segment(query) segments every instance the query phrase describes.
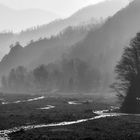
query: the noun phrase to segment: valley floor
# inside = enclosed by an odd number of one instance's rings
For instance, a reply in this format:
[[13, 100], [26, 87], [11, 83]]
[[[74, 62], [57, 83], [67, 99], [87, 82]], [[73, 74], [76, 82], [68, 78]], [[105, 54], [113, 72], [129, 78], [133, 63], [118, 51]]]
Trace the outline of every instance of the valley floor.
[[26, 132], [21, 130], [21, 131], [14, 133], [10, 134], [11, 140], [139, 140], [140, 138], [140, 117], [138, 116], [120, 116], [118, 117], [113, 117], [105, 118], [97, 120], [94, 120], [78, 124], [67, 126], [56, 127], [46, 128], [35, 129], [27, 131]]
[[66, 121], [68, 122], [95, 117], [97, 115], [93, 111], [111, 109], [111, 104], [102, 103], [100, 102], [96, 102], [95, 98], [87, 96], [83, 96], [79, 95], [75, 96], [64, 96], [66, 97], [58, 96], [32, 95], [6, 95], [0, 94], [0, 133], [3, 130], [7, 130], [11, 129], [10, 133], [8, 132], [7, 134], [5, 132], [0, 134], [0, 140], [9, 134], [11, 140], [70, 140], [112, 140], [135, 140], [140, 139], [140, 116], [122, 116], [103, 118], [96, 120], [92, 120], [85, 122], [80, 123], [66, 126], [61, 126], [38, 128], [25, 131], [24, 129], [20, 129], [14, 133], [11, 128], [17, 127], [14, 129], [21, 128], [21, 126], [25, 126], [45, 124], [58, 123]]

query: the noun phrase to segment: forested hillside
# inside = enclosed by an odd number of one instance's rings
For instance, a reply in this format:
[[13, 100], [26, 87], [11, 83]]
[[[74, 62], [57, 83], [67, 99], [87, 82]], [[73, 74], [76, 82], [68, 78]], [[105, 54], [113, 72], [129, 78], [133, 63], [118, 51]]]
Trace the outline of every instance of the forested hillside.
[[[70, 26], [75, 26], [92, 24], [96, 24], [102, 22], [109, 17], [114, 15], [117, 12], [123, 7], [124, 7], [128, 4], [128, 0], [124, 0], [122, 3], [122, 0], [115, 0], [111, 1], [108, 1], [102, 2], [98, 4], [86, 7], [82, 8], [84, 9], [79, 10], [71, 16], [67, 18], [63, 19], [57, 19], [53, 21], [48, 23], [46, 19], [46, 23], [38, 24], [41, 26], [36, 26], [31, 28], [25, 29], [21, 32], [15, 34], [10, 32], [4, 33], [0, 33], [0, 49], [2, 53], [2, 54], [0, 57], [0, 59], [7, 53], [9, 52], [9, 47], [12, 43], [13, 44], [18, 41], [19, 42], [24, 46], [32, 40], [36, 41], [40, 38], [48, 38], [52, 36], [57, 35], [65, 29]], [[16, 27], [17, 24], [22, 25], [19, 23], [26, 19], [27, 21], [27, 18], [23, 16], [17, 16], [19, 17], [15, 19], [16, 20], [12, 19], [14, 22]], [[31, 22], [36, 22], [33, 20], [30, 21], [31, 18], [29, 18], [29, 21]], [[19, 11], [16, 15], [20, 15]], [[8, 17], [8, 15], [4, 17], [2, 16], [3, 18]], [[7, 23], [10, 24], [7, 22], [4, 23], [8, 26]], [[6, 12], [0, 12], [4, 14]], [[13, 13], [11, 12], [7, 12], [11, 14]], [[45, 18], [48, 17], [47, 14]], [[27, 13], [26, 16], [29, 16]], [[23, 18], [22, 20], [19, 18]], [[6, 20], [2, 20], [3, 22]], [[98, 14], [99, 12], [100, 14], [100, 15]]]
[[89, 63], [94, 68], [98, 69], [102, 75], [102, 84], [100, 85], [105, 85], [103, 86], [108, 87], [112, 82], [115, 76], [113, 72], [116, 64], [119, 60], [123, 51], [123, 48], [128, 45], [129, 45], [129, 41], [133, 38], [140, 29], [140, 1], [136, 0], [131, 3], [125, 8], [120, 11], [114, 16], [107, 21], [103, 26], [95, 31], [91, 31], [83, 41], [79, 43], [74, 47], [69, 55], [70, 58], [78, 58]]

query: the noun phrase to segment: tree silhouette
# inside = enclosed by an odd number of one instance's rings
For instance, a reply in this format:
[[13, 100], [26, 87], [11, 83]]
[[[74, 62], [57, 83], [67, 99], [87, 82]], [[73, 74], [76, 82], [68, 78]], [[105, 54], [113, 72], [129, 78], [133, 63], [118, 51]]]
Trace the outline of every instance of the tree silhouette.
[[38, 85], [35, 85], [41, 89], [39, 90], [41, 90], [47, 87], [48, 73], [47, 69], [45, 65], [42, 65], [33, 70], [33, 72], [35, 79], [36, 82], [34, 82]]
[[119, 92], [119, 94], [118, 96], [123, 98], [124, 96], [123, 104], [122, 102], [121, 110], [122, 112], [133, 113], [140, 113], [140, 33], [138, 33], [136, 37], [132, 39], [129, 46], [124, 49], [124, 52], [121, 59], [117, 65], [115, 71], [117, 74], [117, 83], [116, 81], [117, 88]]
[[4, 88], [4, 89], [8, 88], [8, 82], [6, 76], [2, 76], [1, 80], [2, 88]]
[[18, 67], [11, 70], [8, 75], [2, 77], [1, 80], [1, 85], [2, 89], [6, 92], [27, 93], [36, 91], [40, 93], [41, 92], [53, 91], [72, 92], [82, 92], [87, 93], [85, 92], [90, 92], [99, 85], [98, 82], [100, 77], [98, 72], [92, 68], [91, 68], [89, 64], [78, 59], [67, 59], [69, 60], [64, 60], [59, 63], [55, 64], [41, 65], [32, 70], [28, 71], [25, 67], [21, 66], [18, 66]]

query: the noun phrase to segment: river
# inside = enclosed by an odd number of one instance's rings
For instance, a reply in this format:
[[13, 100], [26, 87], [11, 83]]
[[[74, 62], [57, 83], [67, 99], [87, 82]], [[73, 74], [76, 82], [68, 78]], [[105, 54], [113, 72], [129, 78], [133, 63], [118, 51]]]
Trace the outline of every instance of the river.
[[76, 121], [64, 122], [56, 123], [48, 124], [32, 125], [17, 127], [11, 129], [5, 130], [1, 130], [0, 133], [0, 140], [10, 140], [10, 137], [9, 139], [8, 134], [13, 133], [11, 132], [16, 132], [22, 129], [26, 130], [25, 131], [37, 128], [53, 127], [58, 126], [65, 126], [69, 125], [76, 124], [89, 121], [103, 118], [117, 116], [126, 115], [128, 114], [116, 113], [108, 113], [107, 114], [108, 110], [100, 110], [102, 111], [98, 111], [92, 112], [98, 115], [91, 118], [83, 119], [81, 119]]
[[31, 98], [33, 99], [21, 100], [20, 102], [20, 100], [12, 102], [8, 102], [3, 99], [2, 102], [3, 105], [8, 104], [16, 104], [20, 103], [29, 102], [40, 100], [45, 99], [45, 96], [39, 96], [41, 97]]

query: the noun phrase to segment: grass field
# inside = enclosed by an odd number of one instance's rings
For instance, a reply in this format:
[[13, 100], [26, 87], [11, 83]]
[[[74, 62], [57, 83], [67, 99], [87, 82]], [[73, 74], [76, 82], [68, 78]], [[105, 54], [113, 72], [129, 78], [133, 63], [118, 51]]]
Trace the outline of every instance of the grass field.
[[124, 116], [122, 117], [117, 117], [107, 118], [96, 120], [91, 121], [74, 125], [57, 127], [46, 128], [38, 129], [34, 129], [26, 132], [21, 130], [20, 132], [14, 133], [10, 135], [11, 139], [12, 140], [139, 140], [140, 138], [140, 117], [128, 116]]
[[[95, 116], [92, 110], [100, 110], [109, 109], [112, 104], [108, 104], [99, 102], [96, 102], [95, 98], [87, 96], [55, 96], [33, 95], [21, 95], [13, 94], [15, 95], [7, 94], [0, 94], [0, 130], [3, 130], [15, 127], [26, 126], [30, 125], [47, 124], [60, 122], [67, 121], [77, 121], [75, 120], [90, 118]], [[26, 131], [22, 130], [18, 131], [19, 132], [11, 133], [10, 136], [11, 140], [60, 140], [84, 140], [89, 139], [98, 140], [131, 140], [140, 139], [140, 117], [128, 116], [124, 116], [122, 117], [117, 117], [107, 118], [96, 120], [90, 121], [83, 123], [66, 126], [53, 127], [45, 128], [34, 129]], [[49, 105], [55, 107], [48, 109], [39, 109], [49, 106]], [[37, 100], [31, 100], [39, 97], [44, 97]], [[69, 104], [69, 102], [73, 102], [76, 104]], [[3, 102], [7, 102], [7, 104], [2, 104]]]
[[[1, 95], [0, 98], [5, 100], [5, 102], [9, 102], [9, 104], [0, 104], [0, 130], [7, 129], [24, 125], [24, 126], [27, 125], [32, 124], [30, 125], [43, 124], [53, 123], [56, 122], [69, 121], [87, 118], [93, 117], [94, 115], [92, 111], [94, 110], [105, 109], [109, 108], [109, 105], [97, 103], [93, 101], [95, 100], [91, 98], [79, 97], [53, 97], [47, 96], [43, 99], [27, 102], [26, 100], [42, 96], [43, 95]], [[42, 110], [39, 108], [43, 108], [49, 105], [54, 106], [54, 108], [46, 110]], [[75, 105], [71, 104], [72, 105], [68, 104], [69, 101], [76, 101], [80, 103], [80, 104]], [[24, 102], [16, 103], [12, 103], [18, 101], [25, 101]], [[90, 99], [90, 102], [87, 101]]]

